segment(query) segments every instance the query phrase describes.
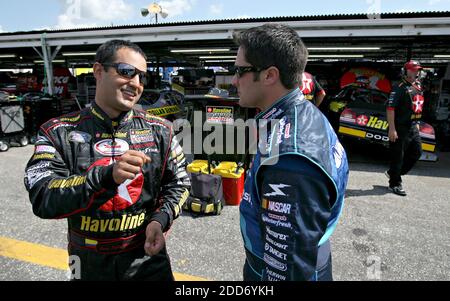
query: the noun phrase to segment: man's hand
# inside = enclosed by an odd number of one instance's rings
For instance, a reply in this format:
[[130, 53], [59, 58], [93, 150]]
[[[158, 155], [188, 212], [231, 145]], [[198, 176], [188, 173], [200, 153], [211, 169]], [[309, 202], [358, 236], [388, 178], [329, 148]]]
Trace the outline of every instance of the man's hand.
[[162, 227], [160, 223], [156, 221], [152, 221], [147, 225], [146, 232], [146, 241], [144, 247], [146, 253], [151, 256], [158, 254], [164, 246], [165, 245], [165, 241], [162, 230]]
[[116, 184], [121, 184], [128, 179], [132, 180], [139, 174], [143, 165], [151, 161], [151, 159], [142, 152], [132, 150], [128, 150], [124, 155], [120, 157], [114, 165], [113, 170], [113, 178]]
[[395, 129], [393, 129], [389, 128], [389, 134], [388, 132], [389, 139], [391, 142], [395, 142], [398, 138], [398, 135]]

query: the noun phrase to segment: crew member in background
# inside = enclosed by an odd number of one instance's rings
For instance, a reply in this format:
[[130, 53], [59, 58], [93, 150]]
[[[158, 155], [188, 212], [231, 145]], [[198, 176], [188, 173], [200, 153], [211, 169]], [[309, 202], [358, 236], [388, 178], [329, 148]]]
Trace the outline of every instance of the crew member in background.
[[404, 66], [402, 70], [403, 75], [399, 84], [393, 88], [388, 101], [387, 108], [387, 118], [389, 125], [390, 155], [390, 169], [384, 173], [389, 179], [389, 189], [397, 195], [406, 196], [406, 191], [403, 189], [401, 176], [408, 173], [421, 156], [422, 150], [418, 123], [422, 115], [424, 101], [423, 90], [420, 85], [419, 77], [419, 73], [422, 68], [418, 61], [408, 61]]
[[326, 95], [325, 91], [315, 78], [314, 76], [307, 72], [303, 72], [302, 77], [302, 79], [300, 87], [301, 92], [303, 93], [306, 99], [310, 101], [318, 107], [319, 107]]

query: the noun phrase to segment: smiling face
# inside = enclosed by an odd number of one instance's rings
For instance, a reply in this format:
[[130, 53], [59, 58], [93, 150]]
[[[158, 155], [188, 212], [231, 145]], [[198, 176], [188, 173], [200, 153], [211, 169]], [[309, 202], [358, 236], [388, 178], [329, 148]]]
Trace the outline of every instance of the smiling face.
[[[96, 97], [96, 103], [112, 118], [118, 117], [121, 113], [131, 110], [143, 93], [144, 87], [140, 82], [138, 74], [130, 79], [118, 74], [115, 68], [110, 66], [104, 66], [97, 62], [94, 66], [94, 74], [97, 80]], [[141, 71], [147, 71], [147, 64], [145, 58], [140, 54], [132, 49], [125, 47], [118, 49], [112, 63], [125, 63], [135, 67]]]

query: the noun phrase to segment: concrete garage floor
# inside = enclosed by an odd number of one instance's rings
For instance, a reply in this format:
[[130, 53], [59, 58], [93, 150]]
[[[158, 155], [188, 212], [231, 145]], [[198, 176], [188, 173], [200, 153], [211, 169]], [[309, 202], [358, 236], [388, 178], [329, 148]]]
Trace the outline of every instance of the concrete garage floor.
[[[440, 153], [438, 163], [419, 162], [410, 175], [404, 177], [404, 186], [408, 193], [408, 197], [400, 197], [388, 192], [386, 179], [383, 173], [387, 166], [386, 154], [383, 150], [371, 147], [352, 147], [348, 149], [351, 169], [345, 208], [340, 222], [332, 239], [334, 280], [450, 280], [450, 196], [450, 153]], [[185, 212], [175, 223], [167, 243], [175, 272], [216, 280], [241, 280], [244, 255], [239, 227], [239, 215], [237, 206], [226, 206], [220, 216], [194, 217]], [[0, 236], [62, 249], [66, 248], [66, 221], [42, 220], [32, 214], [27, 194], [23, 186], [23, 169], [33, 150], [33, 145], [22, 148], [12, 148], [7, 152], [0, 154]], [[64, 271], [0, 256], [0, 280], [63, 280], [68, 279]]]

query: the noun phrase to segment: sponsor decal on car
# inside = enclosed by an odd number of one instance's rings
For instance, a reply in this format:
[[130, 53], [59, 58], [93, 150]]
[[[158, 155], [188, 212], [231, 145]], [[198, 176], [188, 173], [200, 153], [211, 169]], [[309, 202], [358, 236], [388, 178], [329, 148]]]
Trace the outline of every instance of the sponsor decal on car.
[[366, 126], [372, 128], [386, 130], [388, 129], [389, 125], [387, 121], [377, 118], [379, 117], [370, 116], [370, 118]]
[[234, 108], [232, 107], [218, 106], [207, 106], [206, 109], [206, 119], [207, 123], [216, 124], [233, 124], [234, 122]]
[[384, 135], [375, 134], [368, 132], [366, 134], [366, 138], [371, 139], [372, 139], [385, 142], [389, 142], [389, 137]]
[[356, 118], [356, 123], [361, 126], [366, 126], [369, 121], [368, 117], [365, 115], [361, 115]]
[[181, 112], [179, 106], [175, 105], [171, 106], [169, 106], [157, 108], [148, 109], [147, 112], [150, 114], [163, 117], [166, 116], [173, 114], [175, 114]]

